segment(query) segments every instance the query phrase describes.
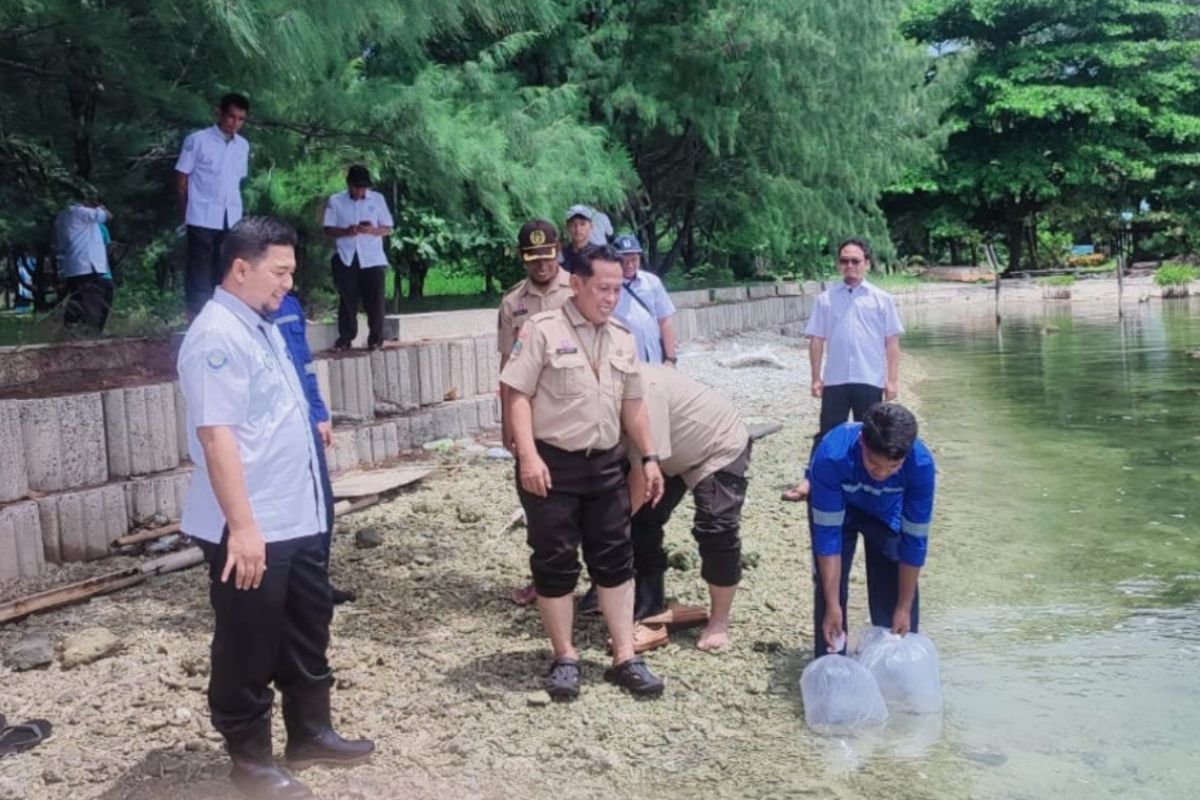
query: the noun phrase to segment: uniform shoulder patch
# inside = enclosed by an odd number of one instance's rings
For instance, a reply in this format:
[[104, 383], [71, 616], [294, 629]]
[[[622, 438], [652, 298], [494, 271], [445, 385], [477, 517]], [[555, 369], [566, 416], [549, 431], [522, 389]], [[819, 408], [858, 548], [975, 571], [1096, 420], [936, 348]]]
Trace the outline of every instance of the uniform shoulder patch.
[[209, 350], [205, 355], [205, 364], [209, 371], [215, 372], [219, 371], [228, 365], [229, 360], [227, 355], [224, 350], [215, 348]]

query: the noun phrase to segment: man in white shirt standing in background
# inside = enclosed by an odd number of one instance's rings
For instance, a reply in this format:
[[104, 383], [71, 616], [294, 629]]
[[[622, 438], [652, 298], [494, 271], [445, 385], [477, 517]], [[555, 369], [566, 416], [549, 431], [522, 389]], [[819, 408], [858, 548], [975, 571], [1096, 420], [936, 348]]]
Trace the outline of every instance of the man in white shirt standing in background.
[[102, 332], [112, 306], [114, 290], [109, 269], [106, 246], [99, 225], [112, 220], [112, 214], [92, 196], [85, 201], [70, 205], [58, 214], [55, 221], [58, 272], [66, 282], [67, 290], [64, 324], [68, 327], [83, 325], [97, 332]]
[[336, 240], [332, 262], [333, 280], [339, 295], [337, 349], [348, 349], [356, 337], [358, 329], [357, 315], [360, 302], [366, 313], [368, 322], [368, 349], [374, 349], [382, 345], [386, 276], [388, 264], [384, 247], [384, 238], [392, 232], [394, 222], [383, 195], [371, 189], [372, 183], [369, 171], [362, 164], [349, 167], [347, 178], [347, 190], [330, 196], [324, 215], [324, 232]]
[[177, 196], [186, 226], [187, 254], [185, 277], [185, 299], [190, 316], [198, 314], [222, 279], [221, 245], [227, 231], [242, 218], [243, 212], [240, 184], [248, 173], [249, 143], [238, 134], [245, 123], [250, 101], [243, 95], [231, 93], [221, 99], [215, 125], [192, 133], [185, 140], [175, 167]]
[[[900, 350], [899, 337], [904, 332], [891, 295], [866, 281], [872, 258], [870, 245], [861, 238], [848, 238], [837, 249], [837, 264], [843, 280], [825, 291], [818, 297], [806, 327], [810, 342], [811, 394], [821, 400], [819, 430], [814, 439], [813, 452], [826, 433], [845, 422], [852, 414], [854, 421], [861, 421], [869, 407], [879, 402], [893, 400], [897, 397]], [[803, 501], [809, 496], [809, 482], [807, 475], [798, 485], [784, 492], [782, 498], [787, 501]]]

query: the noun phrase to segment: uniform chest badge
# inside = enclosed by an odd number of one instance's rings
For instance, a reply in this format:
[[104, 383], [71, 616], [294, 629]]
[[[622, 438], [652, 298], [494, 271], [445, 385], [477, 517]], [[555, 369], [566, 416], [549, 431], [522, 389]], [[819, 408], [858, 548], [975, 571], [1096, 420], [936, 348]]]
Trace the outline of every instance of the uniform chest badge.
[[556, 354], [562, 355], [565, 354], [574, 354], [578, 352], [578, 349], [570, 342], [566, 340], [562, 340], [556, 350]]
[[513, 312], [513, 316], [520, 316], [528, 314], [528, 309], [524, 307], [520, 307]]

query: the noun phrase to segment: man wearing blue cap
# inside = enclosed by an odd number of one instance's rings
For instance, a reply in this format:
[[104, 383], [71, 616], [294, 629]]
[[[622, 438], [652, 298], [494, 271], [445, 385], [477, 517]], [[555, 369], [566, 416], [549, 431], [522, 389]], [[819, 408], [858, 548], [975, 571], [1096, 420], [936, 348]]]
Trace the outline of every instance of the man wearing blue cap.
[[675, 334], [671, 320], [676, 310], [660, 278], [652, 273], [640, 269], [642, 249], [638, 239], [630, 234], [621, 234], [614, 242], [614, 248], [622, 258], [623, 288], [613, 315], [635, 335], [639, 361], [654, 364], [664, 363], [672, 365], [676, 364], [676, 347]]

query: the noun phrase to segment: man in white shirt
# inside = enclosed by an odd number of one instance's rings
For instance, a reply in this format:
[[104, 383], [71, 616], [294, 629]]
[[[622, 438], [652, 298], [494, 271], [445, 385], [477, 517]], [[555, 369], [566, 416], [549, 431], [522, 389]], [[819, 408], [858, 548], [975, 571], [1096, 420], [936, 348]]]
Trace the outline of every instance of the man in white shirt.
[[288, 763], [296, 770], [313, 764], [346, 765], [366, 760], [375, 747], [369, 740], [345, 741], [333, 731], [330, 718], [331, 671], [326, 655], [332, 606], [322, 534], [328, 521], [306, 397], [282, 335], [270, 318], [293, 285], [296, 233], [290, 226], [270, 217], [249, 217], [233, 226], [222, 247], [228, 266], [221, 285], [190, 326], [179, 351], [178, 370], [186, 403], [189, 452], [195, 466], [180, 527], [202, 548], [209, 565], [210, 596], [215, 618], [208, 697], [213, 725], [224, 737], [234, 765], [230, 780], [247, 796], [258, 798], [308, 798], [311, 792], [275, 763], [271, 739], [272, 683], [282, 692]]
[[324, 216], [324, 230], [327, 236], [335, 239], [335, 250], [332, 260], [333, 280], [339, 294], [337, 349], [348, 349], [357, 335], [357, 313], [361, 302], [368, 319], [368, 348], [374, 349], [382, 345], [385, 296], [385, 282], [388, 264], [383, 241], [392, 232], [394, 222], [383, 195], [371, 189], [372, 183], [369, 171], [363, 165], [352, 165], [347, 172], [347, 190], [333, 195], [328, 200]]
[[109, 268], [106, 245], [100, 226], [112, 219], [112, 213], [92, 197], [83, 203], [72, 204], [58, 214], [55, 220], [57, 263], [60, 277], [65, 280], [67, 291], [64, 324], [68, 327], [84, 326], [98, 332], [103, 330], [112, 305], [114, 291]]
[[[814, 439], [814, 451], [826, 433], [846, 421], [852, 414], [855, 421], [861, 421], [868, 409], [877, 402], [894, 400], [898, 393], [898, 375], [900, 352], [899, 337], [904, 331], [891, 296], [864, 279], [871, 267], [871, 248], [865, 240], [850, 237], [839, 244], [837, 262], [843, 281], [819, 295], [806, 327], [806, 333], [810, 338], [811, 394], [821, 400], [819, 430]], [[809, 482], [806, 476], [799, 484], [783, 494], [783, 500], [802, 501], [808, 496]]]
[[227, 231], [241, 219], [243, 211], [240, 186], [248, 171], [249, 143], [238, 134], [246, 120], [250, 103], [244, 95], [230, 93], [221, 98], [216, 125], [192, 133], [185, 140], [175, 167], [177, 196], [186, 226], [187, 256], [185, 279], [185, 298], [190, 315], [196, 315], [212, 295], [214, 287], [221, 282], [224, 267], [220, 255], [221, 243]]
[[606, 245], [611, 243], [614, 230], [610, 217], [602, 211], [593, 207], [592, 227], [588, 239], [588, 243], [594, 245]]

